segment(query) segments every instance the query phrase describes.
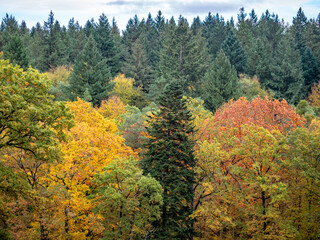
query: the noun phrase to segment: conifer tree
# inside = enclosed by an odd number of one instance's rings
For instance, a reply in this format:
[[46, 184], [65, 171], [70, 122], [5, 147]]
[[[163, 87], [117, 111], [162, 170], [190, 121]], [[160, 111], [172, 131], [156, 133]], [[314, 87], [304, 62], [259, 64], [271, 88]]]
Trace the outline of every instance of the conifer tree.
[[208, 70], [208, 71], [202, 80], [202, 97], [204, 101], [206, 108], [214, 112], [225, 102], [233, 98], [238, 98], [239, 92], [239, 85], [237, 77], [237, 73], [233, 66], [232, 67], [228, 59], [221, 49], [213, 64], [212, 68]]
[[95, 41], [91, 35], [83, 50], [79, 54], [75, 61], [74, 69], [71, 74], [70, 81], [70, 86], [72, 94], [71, 98], [75, 99], [76, 96], [92, 102], [94, 106], [100, 105], [102, 99], [107, 98], [107, 92], [111, 90], [110, 78], [111, 78], [110, 70], [107, 64], [105, 59], [103, 59], [98, 49]]
[[320, 75], [320, 70], [315, 57], [310, 48], [306, 48], [303, 53], [301, 57], [301, 63], [303, 71], [303, 76], [305, 80], [305, 85], [304, 94], [305, 98], [307, 95], [311, 90], [312, 85], [317, 82], [319, 81]]
[[28, 60], [27, 51], [20, 36], [16, 34], [17, 35], [13, 35], [10, 39], [4, 50], [4, 58], [9, 59], [10, 62], [14, 64], [18, 64], [19, 65], [26, 70], [28, 66], [29, 62]]
[[191, 216], [193, 209], [192, 205], [194, 196], [193, 186], [195, 182], [195, 174], [194, 170], [195, 162], [193, 150], [194, 143], [188, 137], [194, 130], [191, 124], [191, 113], [187, 109], [186, 102], [183, 98], [181, 86], [178, 82], [174, 80], [166, 86], [164, 93], [160, 98], [160, 111], [151, 122], [151, 126], [147, 129], [150, 137], [148, 143], [146, 144], [147, 150], [145, 157], [142, 162], [142, 166], [145, 174], [149, 174], [157, 180], [163, 187], [163, 205], [161, 219], [153, 224], [156, 229], [153, 236], [154, 239], [192, 239], [194, 232]]
[[135, 79], [136, 86], [141, 87], [142, 87], [145, 92], [148, 92], [150, 83], [151, 81], [151, 74], [152, 72], [142, 45], [139, 40], [137, 40], [132, 47], [132, 53], [130, 57], [125, 65], [124, 70], [127, 76]]
[[107, 18], [103, 13], [99, 18], [98, 24], [96, 26], [96, 30], [94, 35], [93, 35], [98, 47], [99, 48], [102, 55], [106, 60], [111, 69], [111, 73], [113, 77], [120, 71], [120, 56], [117, 54], [115, 45], [114, 40], [111, 34], [112, 29]]
[[222, 45], [222, 48], [225, 54], [228, 58], [232, 66], [233, 65], [234, 66], [238, 73], [243, 73], [246, 67], [246, 56], [244, 51], [238, 39], [232, 30], [231, 30]]
[[273, 67], [274, 71], [272, 71], [272, 79], [269, 80], [267, 87], [275, 93], [275, 97], [279, 99], [285, 98], [290, 104], [297, 104], [303, 97], [303, 89], [304, 85], [303, 72], [299, 62], [300, 55], [299, 51], [296, 49], [296, 45], [294, 39], [291, 34], [288, 34], [280, 41], [279, 46], [275, 56], [275, 63]]

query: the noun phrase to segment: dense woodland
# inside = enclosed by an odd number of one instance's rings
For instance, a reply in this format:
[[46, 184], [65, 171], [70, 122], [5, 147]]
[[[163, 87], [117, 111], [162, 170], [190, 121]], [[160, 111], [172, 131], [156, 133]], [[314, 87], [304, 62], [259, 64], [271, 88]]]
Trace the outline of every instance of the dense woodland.
[[301, 7], [289, 25], [267, 10], [259, 18], [253, 10], [248, 14], [241, 7], [236, 22], [232, 19], [225, 21], [222, 16], [209, 13], [203, 21], [197, 16], [190, 25], [184, 17], [165, 19], [160, 10], [157, 16], [139, 20], [137, 16], [129, 20], [125, 30], [120, 33], [114, 18], [111, 22], [103, 13], [96, 22], [93, 18], [82, 27], [73, 17], [67, 26], [61, 26], [52, 11], [44, 23], [28, 28], [25, 21], [18, 23], [13, 15], [7, 15], [2, 18], [0, 32], [0, 239], [259, 239], [320, 239], [320, 15], [315, 19], [307, 19]]

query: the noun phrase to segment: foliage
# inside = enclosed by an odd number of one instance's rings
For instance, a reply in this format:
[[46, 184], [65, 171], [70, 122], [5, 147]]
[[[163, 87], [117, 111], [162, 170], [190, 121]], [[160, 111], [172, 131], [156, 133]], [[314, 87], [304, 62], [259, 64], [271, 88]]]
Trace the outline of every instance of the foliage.
[[139, 237], [146, 237], [152, 233], [152, 229], [151, 222], [160, 219], [160, 211], [162, 204], [162, 187], [153, 177], [142, 175], [142, 170], [137, 166], [138, 162], [132, 158], [129, 159], [117, 160], [110, 164], [104, 169], [104, 172], [96, 176], [96, 184], [99, 186], [97, 190], [99, 204], [97, 206], [98, 212], [102, 214], [106, 220], [104, 221], [105, 229], [104, 239], [131, 239]]
[[13, 66], [6, 61], [0, 59], [1, 90], [0, 88], [0, 126], [1, 132], [0, 149], [6, 147], [23, 149], [31, 153], [38, 158], [49, 160], [56, 159], [59, 155], [58, 141], [66, 138], [63, 129], [72, 126], [72, 117], [67, 108], [63, 103], [54, 103], [49, 93], [50, 83], [45, 76], [40, 74], [35, 70], [30, 68], [25, 72], [17, 66]]
[[193, 143], [187, 136], [193, 132], [193, 127], [190, 122], [191, 120], [191, 114], [187, 109], [185, 101], [182, 97], [181, 85], [174, 81], [170, 84], [166, 86], [165, 92], [160, 99], [160, 110], [155, 116], [148, 129], [148, 133], [150, 137], [146, 145], [147, 151], [141, 164], [145, 174], [149, 174], [157, 180], [163, 187], [163, 203], [161, 218], [152, 224], [156, 228], [152, 237], [156, 239], [191, 239], [194, 233], [193, 226], [193, 220], [191, 220], [193, 196], [193, 186], [195, 178], [195, 174], [193, 169], [195, 165], [195, 160], [193, 154]]
[[239, 97], [239, 85], [237, 77], [237, 73], [235, 69], [230, 64], [228, 59], [222, 50], [218, 54], [212, 66], [206, 74], [202, 80], [202, 84], [201, 95], [204, 100], [206, 108], [213, 112], [215, 112], [223, 103], [235, 98], [235, 99]]

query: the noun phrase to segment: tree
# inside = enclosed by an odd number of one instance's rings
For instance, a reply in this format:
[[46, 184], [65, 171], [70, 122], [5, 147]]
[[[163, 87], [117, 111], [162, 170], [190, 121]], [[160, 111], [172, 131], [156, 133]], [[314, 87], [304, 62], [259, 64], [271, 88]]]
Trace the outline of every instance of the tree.
[[304, 96], [306, 97], [308, 93], [310, 93], [312, 85], [317, 82], [319, 81], [320, 76], [320, 72], [319, 67], [317, 63], [317, 61], [310, 48], [306, 48], [303, 53], [301, 57], [301, 64], [303, 72], [303, 75], [305, 82]]
[[64, 139], [65, 135], [62, 129], [72, 126], [72, 116], [66, 107], [63, 103], [54, 103], [49, 93], [50, 83], [45, 76], [35, 70], [30, 68], [25, 72], [17, 66], [13, 66], [6, 61], [0, 60], [1, 85], [0, 92], [0, 133], [1, 137], [0, 144], [0, 148], [16, 148], [23, 149], [42, 159], [52, 160], [58, 156], [59, 150], [57, 146], [59, 141]]
[[246, 66], [246, 55], [241, 45], [234, 32], [233, 31], [229, 31], [229, 33], [224, 41], [222, 45], [222, 48], [225, 54], [228, 58], [230, 62], [231, 65], [234, 66], [238, 73], [244, 73]]
[[202, 80], [202, 91], [201, 95], [205, 102], [206, 107], [214, 113], [220, 106], [222, 104], [233, 98], [239, 98], [239, 85], [237, 77], [237, 73], [235, 69], [231, 65], [228, 59], [222, 50], [221, 50], [213, 63], [212, 67], [208, 71]]
[[107, 18], [103, 13], [99, 18], [99, 21], [95, 29], [94, 35], [93, 35], [98, 47], [99, 48], [103, 58], [105, 58], [107, 63], [110, 68], [110, 71], [113, 78], [120, 70], [120, 63], [119, 54], [117, 54], [116, 47], [114, 41], [114, 40], [111, 34], [111, 30], [112, 30]]
[[22, 68], [27, 69], [29, 62], [26, 48], [25, 48], [22, 40], [20, 36], [18, 35], [15, 35], [11, 36], [4, 50], [4, 58], [9, 59], [10, 63], [17, 64], [21, 66]]
[[75, 63], [74, 68], [71, 74], [70, 79], [70, 86], [72, 93], [71, 97], [73, 100], [77, 96], [92, 102], [94, 106], [99, 105], [104, 98], [107, 98], [107, 93], [110, 92], [112, 85], [109, 83], [111, 78], [110, 68], [109, 68], [105, 59], [103, 59], [98, 49], [95, 41], [92, 36], [90, 36], [84, 48], [77, 57]]
[[195, 174], [193, 169], [195, 165], [195, 161], [193, 153], [193, 142], [189, 139], [188, 135], [193, 133], [193, 127], [190, 123], [191, 119], [191, 114], [187, 109], [186, 104], [186, 100], [182, 98], [182, 94], [181, 85], [174, 81], [166, 87], [164, 94], [160, 98], [160, 112], [154, 117], [148, 130], [150, 137], [146, 145], [147, 151], [145, 157], [141, 163], [145, 174], [149, 174], [157, 180], [163, 187], [163, 203], [161, 219], [153, 223], [155, 230], [153, 238], [158, 239], [191, 239], [194, 234], [193, 225], [194, 220], [191, 217], [193, 206], [192, 206], [194, 194], [193, 189], [193, 185], [195, 182]]
[[138, 162], [131, 158], [115, 161], [104, 168], [104, 172], [97, 176], [96, 183], [98, 186], [97, 192], [98, 202], [97, 210], [105, 218], [104, 223], [106, 228], [103, 239], [133, 239], [139, 237], [148, 237], [152, 232], [151, 222], [160, 218], [160, 211], [162, 204], [162, 187], [156, 180], [149, 175], [144, 177], [141, 169], [137, 166]]
[[152, 71], [143, 48], [142, 43], [141, 45], [138, 39], [133, 45], [132, 48], [132, 53], [127, 61], [127, 62], [124, 67], [124, 71], [128, 77], [132, 77], [135, 81], [136, 86], [140, 87], [146, 92], [148, 92], [150, 83], [151, 81], [151, 75]]

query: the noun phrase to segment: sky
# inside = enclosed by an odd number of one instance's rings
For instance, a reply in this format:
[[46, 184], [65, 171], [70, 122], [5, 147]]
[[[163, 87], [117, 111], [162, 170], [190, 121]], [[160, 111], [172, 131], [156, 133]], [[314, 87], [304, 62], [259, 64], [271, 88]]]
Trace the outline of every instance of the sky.
[[45, 20], [46, 22], [52, 9], [55, 19], [59, 21], [61, 25], [67, 25], [69, 20], [73, 17], [77, 21], [83, 26], [89, 20], [93, 18], [97, 22], [100, 15], [104, 13], [111, 22], [114, 17], [120, 30], [124, 30], [129, 19], [134, 17], [136, 13], [140, 21], [143, 18], [147, 18], [149, 12], [154, 18], [160, 9], [165, 18], [169, 20], [172, 16], [177, 20], [180, 14], [189, 20], [187, 21], [191, 24], [194, 17], [199, 16], [201, 20], [205, 19], [209, 12], [213, 14], [219, 13], [225, 20], [229, 20], [232, 16], [236, 22], [240, 7], [243, 7], [248, 14], [253, 8], [259, 17], [268, 9], [270, 13], [278, 14], [279, 18], [291, 24], [294, 17], [301, 6], [308, 19], [317, 17], [320, 12], [320, 0], [196, 0], [132, 0], [37, 0], [0, 0], [0, 16], [2, 20], [6, 13], [14, 16], [19, 23], [23, 20], [25, 20], [29, 29], [39, 21], [42, 26]]

